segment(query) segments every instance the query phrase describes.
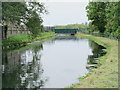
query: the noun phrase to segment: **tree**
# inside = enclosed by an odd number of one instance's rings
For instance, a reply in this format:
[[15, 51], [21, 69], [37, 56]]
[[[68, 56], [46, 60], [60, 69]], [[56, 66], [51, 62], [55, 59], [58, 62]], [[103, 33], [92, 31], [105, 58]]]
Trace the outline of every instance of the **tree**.
[[20, 25], [21, 23], [27, 26], [27, 27], [35, 37], [36, 35], [34, 34], [39, 34], [42, 30], [43, 32], [43, 27], [42, 23], [43, 21], [41, 17], [41, 14], [47, 13], [43, 4], [38, 2], [3, 2], [2, 5], [2, 14], [3, 12], [2, 20], [4, 23], [2, 24], [8, 24], [9, 26], [9, 23], [12, 23]]
[[29, 2], [28, 5], [28, 11], [25, 24], [30, 30], [32, 33], [34, 37], [38, 35], [36, 34], [38, 34], [43, 31], [43, 27], [42, 23], [43, 21], [41, 17], [40, 18], [41, 15], [39, 14], [43, 13], [47, 13], [47, 10], [46, 12], [45, 8], [42, 3], [33, 2]]
[[20, 24], [22, 21], [21, 21], [25, 16], [27, 8], [26, 4], [23, 2], [3, 2], [2, 5], [2, 19], [5, 23], [9, 24], [9, 22], [11, 22], [14, 23], [12, 22]]
[[120, 2], [90, 2], [88, 6], [86, 7], [87, 11], [88, 19], [91, 20], [90, 25], [89, 23], [92, 33], [96, 28], [99, 32], [104, 33], [108, 35], [111, 35], [117, 38], [119, 38], [120, 36]]
[[[42, 23], [43, 22], [42, 19], [39, 18], [38, 14], [34, 12], [32, 16], [31, 17], [27, 19], [27, 21], [26, 25], [32, 33], [34, 37], [41, 32], [42, 28], [43, 28]], [[31, 24], [31, 22], [32, 22], [32, 23]]]
[[86, 7], [87, 11], [87, 15], [89, 20], [91, 20], [92, 24], [91, 22], [92, 25], [90, 26], [95, 27], [93, 28], [97, 30], [101, 33], [103, 33], [105, 30], [106, 21], [105, 20], [105, 11], [106, 3], [102, 2], [90, 2], [88, 6]]
[[106, 29], [105, 33], [108, 34], [116, 35], [120, 35], [120, 2], [109, 2], [107, 3], [106, 12], [107, 12], [106, 15], [106, 19], [107, 23], [105, 27]]

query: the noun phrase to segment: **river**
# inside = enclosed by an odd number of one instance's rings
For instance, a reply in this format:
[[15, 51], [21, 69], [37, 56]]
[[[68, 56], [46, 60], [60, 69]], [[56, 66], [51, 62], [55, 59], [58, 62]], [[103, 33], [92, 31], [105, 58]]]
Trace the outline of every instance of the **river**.
[[44, 43], [33, 46], [31, 48], [24, 50], [20, 50], [5, 52], [3, 51], [2, 57], [3, 55], [2, 63], [3, 67], [2, 76], [2, 87], [5, 88], [62, 88], [67, 87], [73, 84], [74, 83], [78, 83], [79, 81], [77, 78], [81, 77], [85, 75], [92, 70], [93, 66], [95, 66], [99, 60], [95, 59], [97, 58], [105, 54], [106, 53], [102, 50], [105, 49], [105, 48], [90, 40], [78, 37], [72, 36], [59, 36], [51, 40], [45, 41]]

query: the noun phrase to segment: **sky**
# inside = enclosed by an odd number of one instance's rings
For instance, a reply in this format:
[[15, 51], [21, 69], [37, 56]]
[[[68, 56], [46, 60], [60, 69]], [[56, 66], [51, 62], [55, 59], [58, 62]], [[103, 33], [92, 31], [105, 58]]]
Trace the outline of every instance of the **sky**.
[[54, 0], [48, 0], [50, 1], [43, 2], [46, 8], [49, 13], [46, 15], [45, 14], [43, 15], [42, 16], [44, 23], [43, 21], [43, 25], [48, 26], [60, 25], [75, 24], [79, 24], [83, 23], [88, 22], [87, 14], [85, 8], [88, 4], [89, 1], [85, 0], [80, 2], [81, 1], [76, 0], [72, 1], [74, 0], [68, 0], [70, 1], [66, 0], [62, 1], [63, 0], [59, 1], [59, 0], [57, 2]]

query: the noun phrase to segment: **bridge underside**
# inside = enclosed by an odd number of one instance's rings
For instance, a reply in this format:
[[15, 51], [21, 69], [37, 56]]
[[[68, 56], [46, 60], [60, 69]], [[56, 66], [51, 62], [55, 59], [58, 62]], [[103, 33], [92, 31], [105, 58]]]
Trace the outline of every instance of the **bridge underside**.
[[72, 34], [70, 35], [74, 34], [73, 35], [77, 33], [77, 29], [55, 29], [54, 32], [58, 34]]

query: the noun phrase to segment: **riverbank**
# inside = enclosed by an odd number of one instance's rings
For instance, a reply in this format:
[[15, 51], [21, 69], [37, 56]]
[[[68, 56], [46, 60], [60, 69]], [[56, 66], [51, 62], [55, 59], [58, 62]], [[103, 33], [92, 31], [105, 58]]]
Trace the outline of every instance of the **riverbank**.
[[78, 33], [80, 34], [75, 35], [78, 36], [89, 39], [94, 41], [100, 45], [104, 46], [105, 48], [106, 46], [106, 50], [107, 54], [106, 55], [99, 58], [100, 60], [100, 62], [101, 66], [89, 73], [85, 76], [81, 78], [80, 79], [80, 83], [74, 84], [69, 88], [118, 88], [118, 41], [116, 40], [106, 38], [102, 37], [98, 37], [90, 35], [84, 34]]
[[56, 35], [55, 33], [43, 33], [39, 34], [37, 37], [33, 38], [30, 38], [33, 36], [26, 34], [21, 34], [13, 35], [9, 37], [5, 40], [3, 40], [3, 48], [8, 49], [14, 49], [29, 45], [37, 41], [38, 41], [52, 37]]

